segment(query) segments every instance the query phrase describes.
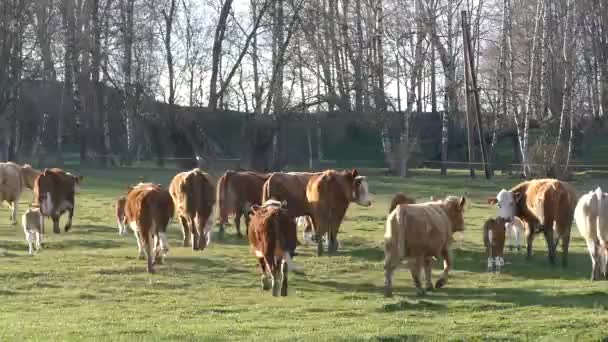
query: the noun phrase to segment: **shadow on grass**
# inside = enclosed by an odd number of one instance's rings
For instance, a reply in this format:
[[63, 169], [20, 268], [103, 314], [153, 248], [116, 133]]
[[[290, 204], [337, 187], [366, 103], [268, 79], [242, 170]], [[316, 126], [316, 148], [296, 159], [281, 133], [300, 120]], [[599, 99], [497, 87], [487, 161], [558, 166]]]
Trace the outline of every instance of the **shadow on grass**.
[[395, 342], [399, 341], [400, 342], [417, 341], [424, 340], [421, 336], [417, 335], [413, 335], [399, 334], [400, 335], [388, 336], [380, 336], [376, 337], [375, 341], [384, 342]]
[[421, 299], [415, 300], [404, 299], [396, 303], [392, 303], [383, 305], [381, 311], [386, 312], [393, 312], [413, 310], [443, 311], [447, 309], [446, 305], [433, 302], [425, 299]]
[[[93, 233], [110, 233], [108, 232], [115, 233], [118, 237], [117, 231], [118, 231], [117, 227], [100, 225], [88, 225], [84, 226], [75, 226], [67, 233], [73, 235], [87, 235]], [[47, 231], [47, 234], [52, 233], [52, 225], [50, 225], [51, 229], [50, 231]]]
[[66, 240], [47, 242], [46, 248], [51, 249], [57, 250], [70, 249], [89, 248], [94, 249], [105, 249], [118, 248], [124, 246], [126, 242], [118, 242], [113, 240], [105, 239], [102, 240], [98, 239], [93, 240], [87, 239], [69, 239], [71, 240]]

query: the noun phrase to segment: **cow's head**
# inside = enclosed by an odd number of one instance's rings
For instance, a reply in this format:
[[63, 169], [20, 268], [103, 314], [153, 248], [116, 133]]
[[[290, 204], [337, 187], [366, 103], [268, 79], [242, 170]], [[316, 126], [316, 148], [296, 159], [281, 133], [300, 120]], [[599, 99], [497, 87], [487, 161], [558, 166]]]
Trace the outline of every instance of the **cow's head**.
[[447, 198], [442, 201], [445, 206], [452, 225], [453, 232], [464, 231], [464, 213], [466, 202], [465, 197], [448, 196]]
[[369, 187], [367, 177], [359, 175], [358, 170], [354, 169], [350, 172], [353, 179], [353, 184], [352, 193], [353, 201], [359, 205], [369, 207], [372, 203], [372, 196], [369, 191]]
[[498, 216], [509, 221], [516, 215], [517, 205], [522, 195], [518, 192], [514, 192], [503, 189], [497, 194], [496, 198], [492, 198], [488, 200], [488, 204], [495, 204], [498, 209]]
[[82, 182], [83, 182], [84, 177], [82, 176], [76, 176], [68, 172], [67, 174], [72, 177], [74, 184], [74, 192], [76, 193], [80, 191]]

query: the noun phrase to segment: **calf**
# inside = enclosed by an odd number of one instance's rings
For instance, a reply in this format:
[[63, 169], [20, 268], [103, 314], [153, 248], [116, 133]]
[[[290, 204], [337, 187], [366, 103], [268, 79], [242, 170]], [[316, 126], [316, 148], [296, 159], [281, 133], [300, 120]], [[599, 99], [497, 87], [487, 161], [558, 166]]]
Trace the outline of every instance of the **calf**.
[[29, 253], [31, 256], [34, 252], [34, 245], [37, 252], [41, 249], [42, 240], [44, 231], [44, 221], [39, 208], [30, 207], [22, 216], [22, 224], [24, 231], [25, 237], [28, 244], [29, 249]]
[[122, 197], [118, 198], [114, 206], [115, 206], [115, 213], [117, 222], [118, 230], [119, 235], [123, 235], [127, 234], [127, 227], [125, 213], [125, 209], [126, 197], [124, 196], [120, 196]]
[[[441, 288], [447, 283], [448, 272], [452, 269], [452, 258], [450, 248], [453, 238], [453, 232], [464, 231], [464, 219], [463, 214], [465, 206], [465, 198], [448, 196], [445, 200], [418, 204], [406, 205], [399, 205], [387, 217], [384, 241], [385, 260], [384, 264], [385, 276], [385, 285], [384, 294], [388, 297], [392, 296], [392, 283], [394, 271], [404, 258], [408, 258], [408, 264], [418, 295], [423, 295], [428, 291], [434, 289], [431, 280], [431, 262], [433, 257], [437, 258], [441, 257], [444, 261], [444, 271], [434, 287]], [[426, 285], [422, 287], [420, 279], [420, 272], [424, 269]]]
[[169, 247], [166, 235], [166, 228], [174, 213], [174, 205], [171, 197], [168, 191], [158, 184], [146, 183], [141, 183], [129, 189], [126, 197], [125, 210], [125, 217], [137, 240], [140, 259], [147, 258], [147, 271], [154, 274], [154, 269], [153, 265], [162, 263], [164, 258], [168, 252]]
[[286, 202], [280, 202], [273, 200], [267, 200], [262, 206], [256, 205], [251, 207], [248, 235], [251, 248], [258, 261], [262, 274], [261, 279], [263, 291], [272, 288], [272, 292], [273, 296], [277, 296], [279, 292], [279, 282], [280, 284], [280, 296], [287, 296], [288, 282], [287, 271], [297, 271], [297, 270], [291, 259], [296, 247], [297, 238], [297, 231], [295, 222], [287, 213]]
[[504, 266], [504, 251], [506, 228], [506, 222], [504, 218], [499, 217], [486, 220], [483, 227], [483, 240], [488, 256], [488, 272], [500, 272], [502, 266]]
[[180, 220], [183, 236], [183, 245], [188, 246], [191, 239], [193, 250], [202, 250], [211, 242], [211, 232], [213, 224], [213, 209], [215, 201], [214, 187], [209, 175], [198, 169], [194, 169], [187, 172], [183, 172], [176, 175], [171, 182], [169, 190], [175, 206], [177, 216]]
[[237, 171], [227, 170], [219, 179], [217, 183], [217, 191], [218, 219], [220, 227], [219, 238], [223, 237], [224, 231], [224, 226], [228, 221], [229, 214], [235, 214], [234, 224], [237, 231], [238, 237], [242, 236], [240, 228], [241, 218], [244, 215], [246, 226], [248, 226], [248, 215], [246, 215], [252, 205], [257, 204], [261, 204], [263, 185], [270, 176], [269, 174], [250, 171]]
[[68, 213], [68, 220], [64, 229], [66, 233], [72, 227], [72, 222], [75, 206], [75, 194], [78, 190], [83, 178], [82, 176], [75, 176], [70, 173], [58, 168], [46, 169], [36, 178], [34, 184], [34, 204], [39, 207], [43, 216], [51, 217], [53, 222], [53, 233], [60, 234], [59, 221], [60, 216], [67, 211]]
[[582, 196], [579, 200], [575, 210], [575, 218], [580, 234], [586, 241], [592, 264], [591, 281], [603, 279], [608, 279], [608, 193], [603, 192], [599, 187], [594, 191], [592, 191]]
[[544, 233], [548, 248], [549, 262], [555, 264], [557, 244], [561, 239], [562, 245], [562, 266], [566, 267], [570, 240], [570, 235], [576, 203], [576, 193], [573, 187], [568, 183], [553, 179], [538, 179], [521, 183], [509, 190], [501, 189], [496, 198], [490, 199], [490, 203], [496, 203], [498, 210], [498, 215], [509, 221], [513, 221], [515, 217], [519, 218], [524, 224], [526, 228], [527, 244], [527, 260], [532, 257], [532, 245], [535, 233]]

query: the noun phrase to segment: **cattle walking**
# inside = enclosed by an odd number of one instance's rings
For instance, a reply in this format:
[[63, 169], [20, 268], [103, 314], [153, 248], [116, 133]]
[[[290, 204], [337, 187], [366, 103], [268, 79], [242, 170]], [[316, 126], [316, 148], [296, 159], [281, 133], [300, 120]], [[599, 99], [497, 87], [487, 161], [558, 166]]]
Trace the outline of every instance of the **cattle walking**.
[[126, 235], [128, 232], [127, 224], [125, 214], [125, 209], [126, 197], [124, 196], [120, 196], [122, 197], [118, 198], [114, 206], [115, 206], [115, 212], [119, 235]]
[[[392, 296], [393, 274], [403, 258], [408, 258], [408, 264], [418, 295], [423, 295], [434, 288], [431, 279], [431, 262], [433, 257], [443, 259], [444, 263], [443, 273], [434, 286], [439, 289], [447, 284], [448, 274], [453, 264], [450, 247], [453, 240], [452, 235], [456, 232], [464, 230], [464, 210], [466, 201], [464, 197], [455, 197], [449, 196], [445, 200], [409, 205], [399, 205], [387, 217], [386, 228], [384, 238], [384, 244], [385, 260], [384, 264], [385, 276], [385, 285], [384, 294], [388, 297]], [[424, 269], [425, 286], [423, 288], [420, 278], [421, 269]]]
[[287, 203], [274, 200], [267, 200], [262, 206], [256, 205], [252, 206], [250, 214], [250, 225], [248, 231], [248, 236], [251, 248], [258, 261], [262, 273], [261, 280], [263, 290], [269, 290], [271, 287], [273, 296], [278, 296], [280, 287], [280, 296], [287, 296], [288, 284], [288, 271], [297, 271], [297, 270], [291, 258], [294, 254], [297, 242], [297, 233], [296, 224], [293, 219], [287, 213]]
[[75, 208], [75, 194], [78, 190], [83, 179], [83, 176], [77, 176], [58, 168], [46, 169], [39, 175], [34, 184], [34, 204], [39, 207], [43, 216], [51, 217], [53, 224], [53, 233], [60, 234], [59, 223], [60, 216], [67, 211], [68, 213], [68, 221], [64, 228], [65, 232], [69, 231], [71, 227]]
[[367, 178], [358, 174], [358, 170], [344, 171], [327, 170], [320, 174], [311, 178], [308, 183], [306, 191], [307, 198], [310, 209], [313, 226], [317, 240], [317, 256], [323, 255], [323, 249], [322, 236], [328, 233], [328, 253], [333, 254], [337, 252], [338, 248], [338, 242], [337, 237], [340, 226], [350, 203], [353, 202], [361, 206], [371, 206], [372, 202], [372, 198], [369, 190]]
[[215, 202], [215, 196], [214, 187], [210, 177], [208, 174], [198, 169], [194, 169], [190, 171], [179, 173], [174, 177], [170, 185], [169, 189], [175, 208], [175, 213], [181, 224], [183, 236], [183, 247], [189, 246], [191, 240], [192, 250], [202, 250], [210, 244], [213, 224], [213, 210]]
[[483, 227], [483, 239], [488, 257], [488, 272], [500, 272], [503, 265], [504, 267], [504, 253], [506, 230], [506, 223], [505, 219], [501, 217], [487, 219]]
[[536, 233], [543, 232], [547, 243], [550, 264], [555, 264], [557, 245], [561, 239], [562, 245], [562, 265], [567, 267], [567, 262], [570, 239], [570, 235], [576, 203], [576, 193], [573, 187], [568, 183], [553, 179], [539, 179], [521, 183], [507, 191], [503, 189], [498, 193], [496, 198], [489, 201], [498, 205], [498, 215], [509, 221], [513, 221], [514, 217], [521, 219], [526, 226], [527, 248], [527, 258], [531, 259], [533, 239]]
[[243, 236], [240, 229], [241, 221], [241, 217], [244, 216], [247, 228], [249, 218], [246, 214], [252, 205], [261, 204], [263, 186], [270, 176], [269, 174], [250, 171], [237, 171], [227, 170], [219, 179], [217, 183], [217, 193], [218, 219], [220, 227], [220, 238], [222, 238], [225, 230], [224, 226], [228, 221], [228, 215], [235, 214], [234, 223], [238, 237]]
[[169, 249], [166, 233], [166, 228], [174, 213], [174, 206], [172, 198], [168, 191], [158, 184], [146, 183], [142, 183], [130, 188], [126, 198], [125, 211], [126, 220], [133, 231], [137, 241], [140, 259], [147, 258], [147, 272], [154, 273], [154, 264], [161, 264]]
[[33, 189], [35, 180], [40, 172], [32, 168], [30, 165], [26, 164], [22, 166], [11, 162], [7, 162], [3, 163], [0, 163], [0, 204], [5, 201], [8, 204], [11, 211], [10, 220], [13, 225], [17, 224], [19, 201], [23, 192], [26, 188]]
[[582, 196], [579, 200], [575, 210], [575, 219], [581, 236], [585, 239], [592, 262], [592, 267], [591, 280], [608, 279], [608, 193], [603, 192], [599, 187], [594, 191], [592, 191]]
[[42, 242], [44, 231], [44, 221], [39, 208], [30, 207], [22, 216], [22, 224], [26, 240], [28, 244], [29, 252], [31, 256], [34, 252], [34, 248], [37, 252], [41, 250]]

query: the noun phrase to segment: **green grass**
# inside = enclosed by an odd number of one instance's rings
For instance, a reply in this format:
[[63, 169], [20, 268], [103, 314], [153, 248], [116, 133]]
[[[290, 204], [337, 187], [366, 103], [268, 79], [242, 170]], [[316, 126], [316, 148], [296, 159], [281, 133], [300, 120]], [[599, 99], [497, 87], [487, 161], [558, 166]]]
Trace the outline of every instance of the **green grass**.
[[[339, 237], [342, 245], [338, 256], [317, 258], [313, 246], [302, 246], [297, 261], [305, 270], [306, 276], [290, 275], [290, 297], [276, 298], [260, 290], [255, 260], [246, 242], [235, 237], [230, 228], [224, 242], [214, 241], [208, 250], [198, 254], [180, 246], [180, 234], [175, 223], [169, 228], [171, 249], [166, 265], [159, 266], [155, 275], [145, 274], [145, 262], [136, 259], [137, 247], [133, 236], [118, 237], [111, 203], [131, 183], [144, 174], [147, 180], [167, 183], [173, 173], [166, 170], [141, 169], [119, 170], [81, 170], [86, 184], [77, 196], [77, 207], [73, 231], [47, 236], [45, 249], [36, 256], [28, 257], [22, 229], [9, 225], [7, 208], [0, 211], [0, 341], [122, 340], [127, 341], [178, 340], [237, 340], [254, 341], [277, 340], [374, 340], [387, 341], [410, 340], [560, 340], [599, 341], [608, 337], [608, 282], [589, 282], [590, 261], [582, 240], [574, 226], [569, 268], [549, 267], [543, 237], [535, 240], [535, 257], [528, 263], [521, 254], [507, 253], [505, 271], [499, 275], [485, 273], [486, 258], [482, 245], [480, 225], [495, 210], [484, 204], [486, 197], [515, 183], [516, 179], [498, 178], [491, 182], [482, 180], [470, 181], [462, 171], [443, 179], [433, 170], [418, 170], [408, 180], [370, 174], [372, 192], [377, 195], [373, 208], [350, 207]], [[455, 266], [446, 288], [434, 292], [423, 298], [416, 297], [409, 272], [404, 268], [396, 272], [394, 298], [383, 299], [382, 241], [384, 222], [390, 195], [402, 190], [422, 200], [431, 195], [468, 194], [472, 202], [466, 214], [466, 230], [454, 244]], [[576, 177], [582, 181], [575, 183], [581, 193], [597, 185], [608, 185], [608, 178]], [[434, 279], [439, 274], [441, 264], [435, 263]], [[31, 195], [25, 193], [22, 209]]]

